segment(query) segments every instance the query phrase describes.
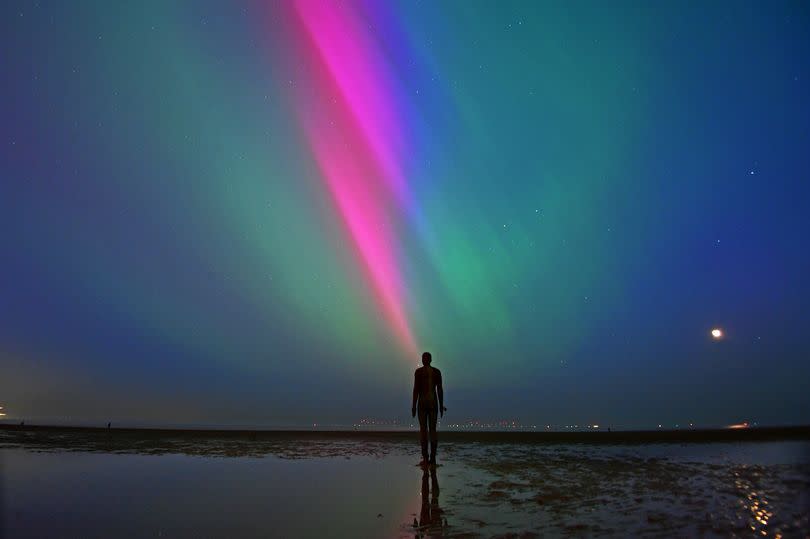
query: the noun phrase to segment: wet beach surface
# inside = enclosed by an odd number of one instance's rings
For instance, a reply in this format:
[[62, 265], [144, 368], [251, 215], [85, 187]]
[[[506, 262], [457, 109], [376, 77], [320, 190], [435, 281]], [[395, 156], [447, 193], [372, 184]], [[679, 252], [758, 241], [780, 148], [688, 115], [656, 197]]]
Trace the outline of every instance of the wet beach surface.
[[747, 441], [724, 441], [640, 443], [632, 436], [614, 437], [614, 443], [575, 443], [492, 433], [477, 437], [445, 433], [436, 474], [424, 473], [416, 464], [418, 452], [414, 433], [205, 433], [71, 429], [5, 429], [0, 429], [0, 529], [5, 537], [219, 537], [234, 536], [257, 537], [559, 537], [628, 536], [807, 537], [810, 533], [810, 442], [801, 435], [753, 437]]

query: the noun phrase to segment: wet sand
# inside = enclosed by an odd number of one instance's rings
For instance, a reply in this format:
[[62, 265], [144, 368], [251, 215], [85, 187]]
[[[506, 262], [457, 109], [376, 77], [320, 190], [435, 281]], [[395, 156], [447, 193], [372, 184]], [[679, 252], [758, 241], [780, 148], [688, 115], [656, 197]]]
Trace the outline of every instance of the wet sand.
[[[0, 426], [0, 525], [8, 538], [49, 535], [72, 536], [198, 536], [201, 529], [209, 536], [239, 536], [474, 537], [710, 536], [807, 537], [810, 531], [810, 428], [701, 431], [548, 433], [544, 432], [441, 432], [440, 464], [434, 476], [415, 466], [419, 455], [414, 432], [312, 431], [211, 431], [22, 427]], [[166, 491], [181, 495], [182, 503], [165, 498]]]

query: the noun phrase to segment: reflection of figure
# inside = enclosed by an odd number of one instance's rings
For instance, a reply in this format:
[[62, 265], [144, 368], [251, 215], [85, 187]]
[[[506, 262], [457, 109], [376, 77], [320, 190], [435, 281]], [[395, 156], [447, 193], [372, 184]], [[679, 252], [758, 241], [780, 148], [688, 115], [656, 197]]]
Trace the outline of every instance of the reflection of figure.
[[[423, 470], [421, 496], [421, 508], [419, 522], [414, 518], [414, 528], [416, 528], [416, 538], [442, 537], [446, 523], [442, 519], [442, 510], [440, 509], [438, 500], [439, 494], [439, 486], [435, 468], [431, 468], [429, 475], [427, 469]], [[430, 485], [428, 480], [430, 476]]]
[[[412, 416], [416, 415], [418, 407], [420, 430], [420, 440], [423, 465], [436, 465], [437, 438], [436, 427], [437, 415], [442, 416], [445, 409], [443, 405], [443, 392], [441, 372], [437, 369], [430, 366], [433, 357], [426, 351], [422, 356], [423, 366], [415, 370], [412, 406]], [[428, 459], [427, 449], [428, 441], [428, 429], [430, 434], [430, 458]]]

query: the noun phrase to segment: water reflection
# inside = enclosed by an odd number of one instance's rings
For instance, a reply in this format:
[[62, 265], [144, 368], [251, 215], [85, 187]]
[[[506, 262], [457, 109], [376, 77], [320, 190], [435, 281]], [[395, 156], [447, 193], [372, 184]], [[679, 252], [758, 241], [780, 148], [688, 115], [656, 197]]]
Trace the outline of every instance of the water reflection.
[[443, 516], [443, 512], [439, 505], [439, 498], [440, 490], [435, 466], [429, 470], [425, 469], [422, 476], [421, 497], [421, 507], [419, 519], [414, 518], [415, 538], [422, 538], [443, 537], [447, 526], [446, 520]]
[[397, 537], [402, 536], [402, 522], [409, 522], [419, 505], [411, 456], [390, 456], [378, 459], [368, 457], [295, 459], [226, 457], [220, 458], [167, 455], [156, 456], [91, 453], [42, 453], [0, 449], [0, 538], [35, 539], [46, 537], [78, 537], [89, 539], [160, 537], [180, 538], [252, 538]]
[[[762, 471], [757, 466], [749, 467], [743, 464], [734, 472], [735, 480], [735, 486], [741, 495], [739, 503], [745, 511], [751, 515], [747, 524], [753, 533], [768, 536], [771, 531], [767, 529], [770, 521], [774, 515], [769, 506], [769, 502], [758, 482], [762, 475]], [[775, 528], [771, 534], [777, 538], [782, 538], [781, 529]]]
[[55, 441], [53, 432], [45, 442], [5, 441], [0, 430], [0, 537], [33, 538], [57, 536], [90, 538], [127, 537], [401, 537], [542, 536], [598, 535], [629, 536], [699, 536], [810, 537], [810, 445], [806, 442], [622, 446], [448, 444], [442, 466], [441, 495], [435, 470], [417, 470], [413, 465], [413, 444], [343, 440], [301, 440], [161, 439], [120, 438], [115, 434], [89, 437], [69, 434]]

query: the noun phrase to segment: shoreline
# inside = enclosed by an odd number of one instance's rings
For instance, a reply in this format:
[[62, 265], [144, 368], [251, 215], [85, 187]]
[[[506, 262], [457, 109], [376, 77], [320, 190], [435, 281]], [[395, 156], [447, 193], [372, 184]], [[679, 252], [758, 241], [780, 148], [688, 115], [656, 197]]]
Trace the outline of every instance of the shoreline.
[[[51, 535], [56, 528], [69, 535], [152, 536], [161, 531], [170, 536], [240, 536], [278, 535], [281, 527], [288, 536], [320, 537], [327, 528], [332, 536], [407, 537], [675, 536], [679, 537], [753, 535], [806, 536], [810, 523], [806, 507], [810, 490], [810, 427], [733, 430], [690, 431], [693, 443], [672, 443], [671, 432], [576, 433], [450, 432], [440, 437], [439, 466], [430, 472], [419, 467], [416, 432], [208, 431], [4, 426], [0, 428], [0, 466], [3, 470], [11, 535]], [[44, 519], [30, 507], [50, 508], [56, 518]], [[226, 507], [238, 507], [238, 513], [222, 512], [224, 492]]]
[[[810, 425], [783, 427], [756, 427], [740, 429], [709, 429], [634, 431], [588, 431], [566, 432], [552, 431], [439, 431], [441, 442], [467, 443], [548, 444], [594, 444], [623, 445], [679, 443], [762, 442], [771, 441], [810, 440]], [[200, 429], [105, 427], [0, 424], [0, 433], [8, 435], [18, 434], [20, 439], [31, 435], [114, 436], [118, 439], [145, 440], [156, 440], [165, 438], [238, 440], [251, 441], [273, 441], [298, 440], [307, 441], [330, 440], [389, 442], [412, 441], [417, 434], [417, 430], [299, 430], [285, 429], [271, 430], [249, 429]]]

